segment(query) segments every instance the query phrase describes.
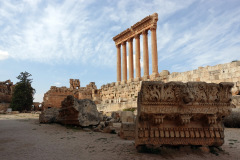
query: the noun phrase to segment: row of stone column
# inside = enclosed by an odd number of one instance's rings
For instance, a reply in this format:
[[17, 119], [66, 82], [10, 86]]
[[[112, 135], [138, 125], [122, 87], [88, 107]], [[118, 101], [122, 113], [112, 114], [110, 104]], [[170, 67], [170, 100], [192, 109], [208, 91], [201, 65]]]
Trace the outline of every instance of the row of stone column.
[[[117, 49], [117, 82], [120, 82], [121, 80], [126, 82], [127, 80], [127, 52], [126, 43], [128, 42], [128, 47], [129, 75], [129, 79], [130, 81], [134, 80], [134, 76], [133, 55], [133, 38], [131, 38], [127, 40], [127, 42], [125, 41], [118, 45], [116, 45]], [[143, 61], [144, 73], [143, 77], [141, 77], [140, 56], [140, 34], [138, 34], [134, 36], [135, 40], [135, 65], [136, 75], [135, 79], [138, 80], [142, 79], [145, 80], [150, 78], [149, 75], [149, 63], [148, 42], [148, 30], [144, 30], [141, 34], [142, 34], [143, 40]], [[157, 49], [156, 28], [154, 27], [150, 29], [151, 31], [151, 39], [152, 59], [152, 73], [151, 77], [156, 77], [158, 74], [158, 60]], [[122, 79], [121, 78], [121, 65], [122, 65]], [[121, 45], [122, 47], [122, 59], [121, 59]], [[122, 63], [123, 64], [121, 64], [121, 60], [122, 60]]]

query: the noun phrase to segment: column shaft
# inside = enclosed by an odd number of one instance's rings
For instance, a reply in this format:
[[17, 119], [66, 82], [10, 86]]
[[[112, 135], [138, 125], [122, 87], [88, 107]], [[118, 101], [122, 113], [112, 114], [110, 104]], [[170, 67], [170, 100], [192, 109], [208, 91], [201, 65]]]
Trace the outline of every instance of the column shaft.
[[156, 28], [151, 28], [151, 40], [152, 56], [152, 76], [155, 77], [158, 75], [158, 61], [157, 46], [156, 32]]
[[141, 77], [141, 73], [140, 60], [140, 35], [136, 35], [135, 38], [135, 53], [136, 51], [135, 56], [135, 62], [136, 74], [136, 78], [140, 78]]
[[117, 82], [120, 82], [121, 80], [121, 45], [120, 44], [116, 46], [117, 48]]
[[142, 32], [143, 38], [143, 60], [144, 70], [144, 74], [143, 78], [146, 79], [150, 78], [149, 77], [149, 64], [148, 60], [149, 62], [148, 47], [148, 31], [146, 30]]
[[130, 59], [128, 59], [129, 65], [128, 64], [129, 68], [129, 79], [132, 80], [133, 80], [134, 76], [133, 61], [133, 39], [132, 38], [128, 40], [128, 46], [129, 44], [128, 49], [128, 56], [129, 54], [128, 58]]
[[126, 42], [123, 42], [122, 45], [122, 68], [123, 76], [122, 74], [123, 78], [123, 81], [127, 81], [127, 59], [126, 46]]

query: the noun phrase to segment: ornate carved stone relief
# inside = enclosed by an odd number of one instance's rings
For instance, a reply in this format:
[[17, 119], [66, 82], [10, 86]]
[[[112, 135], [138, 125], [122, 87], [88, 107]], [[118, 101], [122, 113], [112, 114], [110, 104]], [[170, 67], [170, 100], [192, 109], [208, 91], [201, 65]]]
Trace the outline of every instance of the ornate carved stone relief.
[[135, 143], [136, 147], [149, 144], [158, 146], [161, 145], [198, 145], [219, 146], [223, 144], [224, 140], [224, 132], [222, 122], [222, 117], [228, 115], [232, 107], [231, 102], [231, 89], [234, 84], [223, 82], [219, 84], [200, 82], [189, 82], [185, 83], [179, 82], [171, 82], [167, 83], [148, 81], [143, 81], [138, 97], [138, 112], [136, 126], [136, 132]]

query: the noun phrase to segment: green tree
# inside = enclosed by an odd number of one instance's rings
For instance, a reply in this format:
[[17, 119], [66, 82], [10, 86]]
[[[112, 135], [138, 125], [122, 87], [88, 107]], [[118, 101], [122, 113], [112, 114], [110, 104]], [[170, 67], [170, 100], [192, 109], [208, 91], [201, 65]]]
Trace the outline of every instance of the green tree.
[[27, 110], [27, 111], [31, 110], [31, 109], [33, 102], [33, 96], [35, 92], [35, 90], [31, 85], [32, 81], [33, 80], [28, 77], [32, 76], [31, 74], [25, 71], [26, 72], [21, 72], [19, 76], [15, 78], [19, 79], [19, 82], [17, 82], [14, 88], [13, 93], [11, 104], [11, 108], [14, 110], [22, 112], [22, 111]]

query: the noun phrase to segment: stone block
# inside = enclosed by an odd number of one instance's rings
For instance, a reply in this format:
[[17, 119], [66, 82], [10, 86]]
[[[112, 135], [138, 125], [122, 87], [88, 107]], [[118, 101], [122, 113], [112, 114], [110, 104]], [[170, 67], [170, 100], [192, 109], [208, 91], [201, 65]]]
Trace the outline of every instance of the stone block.
[[[209, 146], [221, 146], [224, 142], [224, 131], [222, 119], [223, 116], [228, 116], [232, 107], [233, 107], [230, 102], [232, 97], [231, 90], [233, 83], [222, 83], [218, 84], [201, 82], [187, 82], [189, 83], [175, 82], [164, 83], [162, 82], [142, 82], [142, 84], [138, 99], [138, 111], [136, 120], [135, 145], [137, 149], [140, 146], [146, 146], [151, 145], [157, 147], [161, 145], [186, 145]], [[218, 109], [221, 105], [221, 110]]]
[[59, 122], [63, 124], [78, 125], [82, 127], [95, 126], [99, 124], [100, 120], [100, 115], [94, 102], [88, 99], [79, 100], [75, 98], [72, 96], [67, 96], [67, 98], [62, 102], [62, 106], [60, 110], [59, 109], [58, 122]]
[[121, 122], [134, 122], [134, 116], [132, 111], [122, 111], [121, 114]]
[[0, 113], [6, 113], [10, 105], [10, 103], [0, 103]]
[[130, 123], [126, 122], [128, 123], [121, 123], [120, 136], [123, 140], [124, 139], [133, 140], [135, 137], [135, 123]]

